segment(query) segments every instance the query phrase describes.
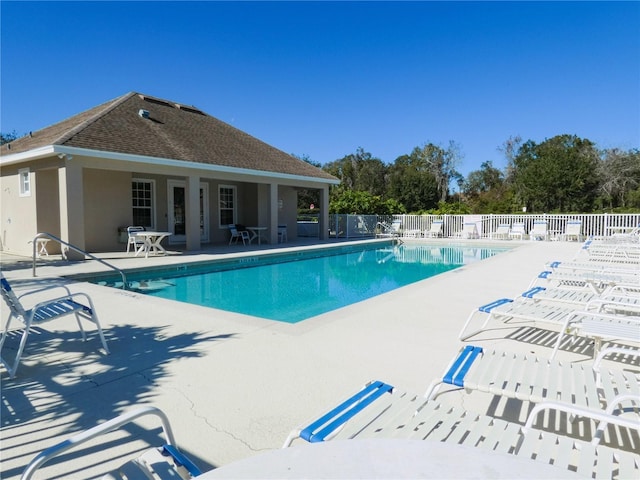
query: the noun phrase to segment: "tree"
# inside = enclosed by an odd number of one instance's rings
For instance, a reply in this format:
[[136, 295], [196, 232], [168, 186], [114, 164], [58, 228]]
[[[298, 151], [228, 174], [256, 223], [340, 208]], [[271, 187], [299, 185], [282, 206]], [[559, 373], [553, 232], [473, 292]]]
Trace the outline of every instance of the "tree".
[[505, 180], [504, 175], [500, 170], [494, 167], [491, 161], [481, 163], [481, 169], [470, 172], [463, 186], [467, 202], [470, 208], [473, 213], [510, 213], [513, 209], [513, 193]]
[[[320, 194], [319, 190], [315, 189], [299, 189], [297, 193], [297, 205], [298, 209], [309, 209], [311, 204], [319, 206], [320, 204]], [[301, 156], [295, 155], [297, 154], [292, 154], [292, 156], [318, 168], [323, 166], [319, 163], [311, 160], [308, 155], [304, 154]]]
[[383, 195], [385, 191], [385, 185], [387, 173], [387, 166], [379, 159], [373, 157], [371, 153], [364, 151], [360, 146], [355, 153], [347, 155], [341, 159], [328, 163], [324, 166], [324, 170], [340, 179], [341, 183], [337, 191], [351, 190], [364, 191], [374, 195]]
[[597, 168], [598, 154], [592, 142], [575, 136], [565, 134], [554, 137], [538, 144], [530, 140], [523, 144], [514, 158], [514, 169], [513, 174], [515, 191], [519, 200], [525, 205], [530, 212], [550, 212], [557, 211], [564, 212], [573, 211], [588, 212], [593, 210], [598, 185]]
[[603, 195], [603, 200], [608, 203], [609, 209], [616, 207], [626, 208], [629, 204], [629, 194], [640, 185], [640, 150], [631, 150], [627, 152], [615, 148], [603, 151], [598, 166], [598, 172], [601, 180], [600, 189]]
[[405, 206], [406, 211], [413, 212], [417, 212], [433, 208], [438, 204], [438, 186], [435, 178], [426, 164], [417, 156], [409, 156], [405, 155], [397, 158], [390, 168], [389, 181], [387, 191], [387, 196], [396, 200]]
[[505, 175], [505, 182], [512, 183], [515, 173], [515, 159], [522, 145], [522, 138], [518, 135], [509, 137], [499, 148], [498, 146], [498, 151], [502, 152], [507, 161], [507, 165]]
[[1, 133], [0, 131], [0, 145], [5, 145], [3, 144], [9, 143], [17, 139], [19, 137], [14, 129], [11, 133]]
[[458, 145], [451, 140], [446, 150], [431, 143], [422, 146], [414, 148], [410, 156], [414, 158], [415, 163], [424, 167], [433, 175], [436, 181], [440, 201], [445, 202], [449, 194], [449, 181], [457, 175], [456, 167], [461, 158], [460, 149]]

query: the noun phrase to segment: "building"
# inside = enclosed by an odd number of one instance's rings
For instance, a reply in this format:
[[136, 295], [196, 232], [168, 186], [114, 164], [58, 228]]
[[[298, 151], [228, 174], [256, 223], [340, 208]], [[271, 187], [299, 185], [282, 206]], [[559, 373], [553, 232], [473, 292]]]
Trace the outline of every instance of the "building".
[[229, 238], [228, 224], [235, 223], [267, 227], [266, 238], [272, 243], [277, 242], [278, 225], [286, 225], [289, 239], [296, 236], [297, 189], [318, 189], [321, 198], [320, 237], [325, 238], [328, 231], [328, 195], [330, 186], [339, 183], [338, 179], [311, 165], [279, 150], [191, 106], [132, 92], [2, 146], [0, 153], [1, 218], [0, 247], [5, 251], [28, 255], [32, 250], [31, 242], [37, 233], [48, 232], [85, 251], [100, 252], [122, 249], [120, 230], [129, 225], [141, 225], [151, 229], [171, 232], [168, 242], [190, 251], [198, 251], [203, 245], [227, 242]]

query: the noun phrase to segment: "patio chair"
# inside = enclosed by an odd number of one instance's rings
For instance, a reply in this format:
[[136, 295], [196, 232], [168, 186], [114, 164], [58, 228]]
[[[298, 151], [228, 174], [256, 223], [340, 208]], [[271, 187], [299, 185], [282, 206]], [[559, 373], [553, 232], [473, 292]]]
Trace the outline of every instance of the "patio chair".
[[514, 223], [512, 227], [509, 232], [509, 238], [518, 238], [519, 240], [523, 240], [526, 233], [525, 228], [525, 224], [523, 223]]
[[582, 222], [579, 220], [571, 220], [567, 221], [564, 233], [560, 236], [562, 240], [567, 241], [573, 238], [579, 242], [581, 238], [581, 228]]
[[441, 220], [434, 220], [431, 225], [429, 230], [425, 231], [424, 234], [425, 237], [431, 237], [429, 238], [439, 237], [443, 236], [443, 221]]
[[[74, 314], [84, 340], [86, 341], [86, 334], [80, 319], [85, 319], [95, 324], [104, 349], [108, 355], [109, 350], [91, 298], [86, 293], [75, 293], [40, 302], [30, 309], [25, 309], [21, 302], [22, 297], [39, 292], [43, 289], [30, 292], [17, 297], [5, 277], [0, 272], [1, 294], [10, 311], [0, 341], [0, 360], [7, 370], [11, 378], [14, 378], [31, 329], [34, 325], [59, 318], [67, 315]], [[25, 325], [13, 364], [1, 355], [2, 349], [9, 334], [11, 323], [14, 318], [19, 320]], [[81, 298], [85, 300], [86, 304], [77, 300]]]
[[493, 232], [490, 234], [490, 238], [493, 239], [508, 239], [511, 237], [509, 236], [510, 230], [510, 225], [508, 224], [499, 224], [497, 229]]
[[471, 239], [475, 239], [479, 238], [478, 228], [474, 222], [464, 222], [462, 230], [456, 233], [456, 236], [460, 238]]
[[134, 253], [141, 247], [145, 245], [145, 239], [140, 237], [135, 236], [137, 232], [145, 231], [145, 228], [141, 226], [128, 226], [127, 229], [128, 240], [127, 243], [127, 253], [131, 252], [130, 251], [130, 247], [133, 246]]
[[549, 239], [549, 234], [547, 225], [547, 221], [534, 221], [533, 229], [529, 233], [529, 239], [532, 240], [545, 240], [545, 241]]
[[[119, 429], [143, 416], [155, 416], [161, 423], [166, 443], [160, 447], [147, 450], [136, 458], [129, 461], [115, 470], [106, 474], [102, 479], [117, 480], [148, 479], [186, 480], [196, 477], [202, 473], [198, 467], [185, 455], [178, 448], [168, 419], [162, 411], [154, 407], [148, 406], [121, 415], [85, 431], [75, 435], [64, 441], [45, 450], [36, 456], [27, 466], [19, 480], [30, 480], [38, 469], [51, 460], [94, 439]], [[74, 476], [81, 475], [80, 471], [74, 470]]]
[[230, 224], [228, 227], [230, 231], [231, 235], [229, 245], [233, 243], [237, 244], [238, 240], [240, 238], [245, 246], [247, 241], [251, 242], [250, 241], [250, 233], [246, 230], [239, 230], [235, 224]]
[[[550, 402], [537, 405], [524, 426], [504, 420], [470, 412], [462, 408], [444, 404], [401, 391], [380, 381], [375, 380], [328, 412], [309, 423], [294, 429], [286, 439], [283, 448], [289, 447], [297, 438], [312, 443], [333, 440], [366, 439], [384, 438], [439, 441], [454, 445], [462, 445], [484, 449], [488, 452], [510, 454], [573, 471], [586, 478], [636, 478], [640, 467], [640, 454], [602, 445], [598, 433], [609, 424], [628, 429], [639, 429], [639, 423], [600, 409], [572, 408], [564, 404], [556, 405]], [[586, 440], [570, 438], [561, 434], [536, 429], [533, 424], [539, 413], [548, 410], [568, 410], [572, 413], [598, 421], [598, 428], [590, 443]]]

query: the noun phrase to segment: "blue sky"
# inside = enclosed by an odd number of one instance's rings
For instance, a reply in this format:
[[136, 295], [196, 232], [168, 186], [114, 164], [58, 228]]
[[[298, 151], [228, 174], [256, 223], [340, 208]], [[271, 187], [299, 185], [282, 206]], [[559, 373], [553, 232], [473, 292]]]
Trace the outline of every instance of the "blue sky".
[[600, 148], [640, 148], [640, 2], [312, 2], [17, 2], [1, 1], [1, 132], [22, 134], [39, 129], [131, 91], [190, 104], [282, 150], [325, 164], [362, 148], [387, 163], [428, 142], [446, 147], [451, 139], [459, 145], [464, 158], [457, 168], [465, 175], [488, 160], [501, 169], [506, 162], [497, 148], [514, 135], [539, 142], [565, 132], [593, 140]]

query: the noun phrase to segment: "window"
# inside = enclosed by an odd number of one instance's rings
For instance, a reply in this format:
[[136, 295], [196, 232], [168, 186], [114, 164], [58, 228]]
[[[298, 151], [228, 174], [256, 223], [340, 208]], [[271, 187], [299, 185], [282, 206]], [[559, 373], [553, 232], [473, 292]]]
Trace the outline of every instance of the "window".
[[21, 169], [18, 171], [19, 179], [19, 195], [24, 197], [31, 196], [31, 185], [30, 172], [28, 168], [26, 169]]
[[155, 228], [154, 195], [154, 182], [151, 180], [133, 179], [132, 184], [132, 209], [133, 225], [138, 226], [143, 226], [151, 229]]
[[230, 224], [236, 223], [235, 219], [236, 217], [236, 186], [219, 185], [219, 220], [221, 228], [225, 228]]

